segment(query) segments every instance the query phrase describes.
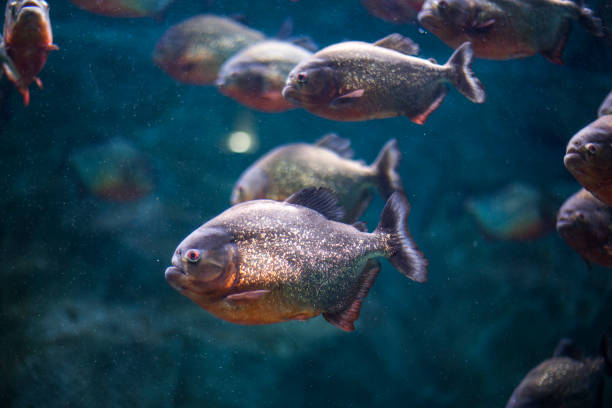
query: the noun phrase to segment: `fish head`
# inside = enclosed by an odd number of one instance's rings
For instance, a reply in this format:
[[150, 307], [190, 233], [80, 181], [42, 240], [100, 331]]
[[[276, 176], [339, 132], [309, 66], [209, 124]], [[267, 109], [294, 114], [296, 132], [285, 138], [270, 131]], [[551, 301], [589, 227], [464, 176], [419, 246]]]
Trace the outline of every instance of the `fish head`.
[[484, 10], [473, 0], [426, 0], [418, 16], [418, 21], [424, 28], [432, 32], [438, 36], [446, 38], [455, 35], [460, 35], [471, 29], [474, 29], [488, 21]]
[[612, 179], [612, 116], [607, 117], [605, 116], [583, 129], [574, 136], [568, 144], [564, 160], [564, 164], [572, 174], [582, 182], [583, 180], [589, 184]]
[[224, 296], [235, 282], [238, 276], [238, 251], [230, 233], [221, 228], [213, 228], [202, 226], [193, 232], [182, 241], [176, 249], [172, 258], [172, 265], [165, 270], [165, 278], [172, 287], [193, 300], [198, 299], [212, 299]]
[[256, 165], [246, 170], [244, 174], [240, 178], [234, 187], [231, 197], [231, 203], [234, 205], [246, 201], [264, 198], [267, 198], [266, 193], [268, 189], [269, 181], [265, 172]]
[[557, 218], [556, 228], [561, 237], [574, 248], [588, 248], [597, 247], [607, 240], [609, 232], [610, 217], [606, 206], [584, 189], [567, 200], [560, 209]]
[[214, 83], [222, 94], [235, 98], [243, 95], [247, 95], [256, 97], [265, 93], [266, 87], [266, 68], [259, 64], [233, 64], [229, 65], [223, 65], [219, 73], [219, 76]]
[[153, 54], [153, 62], [172, 77], [180, 81], [185, 83], [205, 85], [213, 84], [217, 77], [218, 69], [221, 64], [219, 54], [206, 43], [198, 43], [193, 37], [193, 33], [178, 26], [170, 28], [159, 40], [156, 45]]
[[285, 86], [282, 91], [283, 97], [294, 105], [301, 106], [316, 105], [327, 104], [337, 96], [338, 89], [336, 77], [333, 69], [325, 60], [319, 59], [312, 59], [299, 64], [289, 73]]
[[51, 26], [49, 15], [49, 6], [45, 0], [9, 0], [6, 5], [5, 16], [4, 36], [7, 38], [7, 42], [11, 42], [11, 38], [14, 31], [39, 32], [39, 35], [48, 37], [48, 45], [52, 42]]

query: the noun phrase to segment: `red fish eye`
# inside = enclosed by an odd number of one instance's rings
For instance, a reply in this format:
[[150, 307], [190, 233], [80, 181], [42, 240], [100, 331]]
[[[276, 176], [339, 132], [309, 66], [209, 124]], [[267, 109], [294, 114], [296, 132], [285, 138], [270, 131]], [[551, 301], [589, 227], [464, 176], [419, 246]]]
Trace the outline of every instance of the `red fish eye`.
[[306, 83], [307, 77], [306, 73], [300, 72], [296, 77], [298, 83], [302, 84]]
[[585, 146], [589, 154], [595, 154], [597, 150], [597, 148], [594, 144], [590, 143], [589, 143]]
[[191, 249], [187, 251], [185, 255], [187, 260], [192, 263], [197, 263], [200, 259], [200, 253], [198, 250], [194, 249]]

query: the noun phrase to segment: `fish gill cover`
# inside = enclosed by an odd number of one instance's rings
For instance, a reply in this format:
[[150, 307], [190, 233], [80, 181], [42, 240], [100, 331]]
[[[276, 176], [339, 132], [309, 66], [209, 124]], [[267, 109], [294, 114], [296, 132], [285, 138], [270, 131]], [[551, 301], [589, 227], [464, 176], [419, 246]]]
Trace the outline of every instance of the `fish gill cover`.
[[[527, 239], [488, 232], [518, 225], [505, 216], [509, 204], [519, 202], [515, 208], [558, 208], [582, 187], [564, 165], [565, 148], [572, 137], [597, 119], [597, 110], [612, 88], [612, 45], [607, 28], [603, 37], [593, 36], [595, 16], [609, 23], [612, 6], [608, 0], [596, 0], [555, 9], [536, 21], [547, 42], [513, 41], [515, 32], [493, 37], [499, 18], [471, 19], [466, 37], [522, 45], [533, 56], [492, 61], [476, 45], [471, 70], [486, 92], [486, 103], [473, 104], [445, 80], [428, 87], [425, 124], [415, 124], [407, 117], [351, 122], [328, 120], [300, 108], [278, 113], [257, 112], [220, 93], [214, 86], [184, 83], [153, 60], [157, 44], [175, 26], [195, 16], [212, 15], [231, 20], [231, 34], [246, 44], [261, 38], [288, 41], [308, 36], [321, 49], [352, 40], [372, 44], [396, 32], [419, 44], [419, 60], [435, 59], [441, 67], [454, 52], [445, 39], [410, 19], [388, 15], [403, 8], [400, 1], [328, 2], [318, 0], [214, 1], [107, 1], [117, 18], [97, 14], [82, 1], [48, 1], [53, 38], [44, 37], [48, 51], [35, 58], [39, 73], [17, 66], [15, 44], [5, 34], [0, 58], [4, 74], [0, 82], [0, 248], [2, 262], [0, 398], [6, 406], [129, 406], [286, 407], [326, 406], [503, 407], [528, 373], [550, 357], [560, 338], [569, 337], [585, 348], [585, 357], [601, 363], [598, 346], [612, 316], [612, 271], [577, 252], [553, 228], [540, 228]], [[376, 162], [385, 143], [395, 138], [402, 157], [387, 157], [388, 168], [395, 168], [410, 206], [409, 233], [429, 262], [427, 283], [411, 282], [382, 257], [380, 273], [359, 277], [360, 286], [350, 288], [361, 307], [352, 333], [346, 333], [321, 318], [253, 326], [239, 325], [216, 318], [173, 289], [162, 276], [179, 243], [195, 229], [228, 209], [236, 181], [256, 160], [279, 146], [300, 143], [312, 144], [332, 132], [351, 143], [330, 148], [358, 170]], [[232, 48], [200, 26], [198, 42], [175, 42], [176, 65], [190, 74], [208, 56], [220, 67], [218, 51]], [[363, 199], [365, 211], [354, 230], [375, 231], [387, 199], [376, 192], [380, 180], [372, 180]], [[342, 89], [336, 107], [357, 106], [370, 88]], [[385, 112], [403, 112], [404, 94], [390, 93], [395, 99], [380, 99]], [[22, 74], [35, 83], [38, 77], [45, 87], [29, 86], [29, 105], [24, 107]], [[609, 244], [610, 230], [596, 230], [600, 252]], [[610, 378], [604, 379], [603, 407], [612, 404]], [[521, 185], [536, 193], [517, 196], [506, 187]], [[401, 62], [410, 56], [387, 48]], [[553, 19], [557, 31], [545, 29], [547, 18]], [[494, 55], [508, 56], [508, 49], [496, 48]], [[391, 83], [388, 72], [374, 80]], [[519, 6], [510, 17], [524, 16]], [[476, 212], [465, 203], [481, 203]]]

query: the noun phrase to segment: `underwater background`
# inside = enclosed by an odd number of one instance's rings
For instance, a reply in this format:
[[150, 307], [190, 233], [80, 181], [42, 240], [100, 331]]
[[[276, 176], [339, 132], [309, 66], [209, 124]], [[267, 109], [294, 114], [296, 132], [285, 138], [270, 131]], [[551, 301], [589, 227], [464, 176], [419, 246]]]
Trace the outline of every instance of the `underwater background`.
[[[571, 136], [596, 118], [597, 108], [612, 87], [612, 45], [575, 26], [564, 53], [565, 65], [553, 65], [541, 56], [505, 61], [476, 60], [472, 67], [487, 91], [487, 103], [474, 105], [453, 89], [424, 126], [403, 118], [347, 123], [325, 120], [300, 109], [277, 114], [257, 113], [220, 94], [214, 87], [179, 84], [153, 64], [151, 56], [157, 40], [172, 25], [197, 13], [242, 14], [250, 25], [273, 37], [287, 17], [292, 17], [295, 35], [307, 35], [321, 47], [345, 40], [374, 41], [396, 31], [418, 42], [423, 56], [446, 62], [453, 50], [414, 24], [394, 25], [373, 17], [356, 1], [174, 1], [162, 21], [151, 19], [115, 19], [88, 14], [66, 1], [50, 1], [55, 44], [61, 49], [51, 53], [41, 76], [45, 90], [33, 89], [28, 108], [5, 77], [0, 82], [0, 255], [2, 259], [0, 393], [3, 406], [103, 406], [296, 407], [319, 406], [502, 407], [528, 370], [551, 355], [561, 337], [570, 337], [595, 356], [602, 333], [612, 322], [612, 271], [608, 268], [587, 264], [551, 229], [540, 238], [524, 241], [497, 240], [486, 236], [466, 209], [467, 199], [489, 195], [517, 181], [539, 189], [553, 213], [580, 186], [562, 164], [566, 145]], [[353, 333], [345, 333], [320, 318], [265, 326], [240, 326], [217, 319], [174, 290], [163, 277], [177, 243], [198, 226], [227, 208], [234, 182], [253, 161], [277, 145], [299, 141], [312, 142], [331, 131], [351, 140], [356, 157], [371, 163], [386, 140], [397, 138], [402, 155], [400, 173], [412, 208], [409, 223], [413, 237], [429, 261], [429, 281], [421, 285], [408, 280], [386, 262], [365, 302]], [[155, 187], [145, 198], [129, 202], [101, 201], [85, 191], [69, 161], [75, 153], [117, 138], [127, 141], [152, 162]], [[256, 136], [256, 147], [244, 155], [227, 148], [228, 136], [239, 129]], [[363, 218], [371, 230], [377, 224], [384, 202], [377, 196]], [[612, 406], [612, 380], [607, 379], [604, 407]], [[601, 10], [605, 2], [591, 0], [593, 10]]]

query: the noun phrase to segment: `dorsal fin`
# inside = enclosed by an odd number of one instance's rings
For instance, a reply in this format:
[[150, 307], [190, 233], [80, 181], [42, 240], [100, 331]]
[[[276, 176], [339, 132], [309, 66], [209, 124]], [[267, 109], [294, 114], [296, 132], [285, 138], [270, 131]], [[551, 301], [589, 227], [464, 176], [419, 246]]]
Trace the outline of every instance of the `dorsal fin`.
[[577, 360], [582, 360], [584, 357], [584, 352], [581, 347], [576, 344], [572, 339], [564, 338], [560, 340], [553, 353], [553, 357], [568, 357]]
[[373, 43], [374, 45], [385, 48], [393, 50], [408, 55], [417, 55], [419, 52], [419, 46], [411, 39], [402, 35], [397, 33], [393, 33]]
[[338, 203], [338, 201], [334, 194], [328, 189], [320, 187], [310, 187], [301, 190], [287, 198], [286, 203], [303, 206], [309, 208], [318, 212], [330, 220], [335, 221], [340, 221], [344, 218], [345, 212], [343, 208]]
[[350, 159], [354, 157], [354, 152], [351, 147], [351, 143], [350, 140], [339, 137], [336, 133], [329, 133], [316, 141], [315, 145], [320, 147], [325, 148], [334, 152], [340, 156], [346, 159]]

